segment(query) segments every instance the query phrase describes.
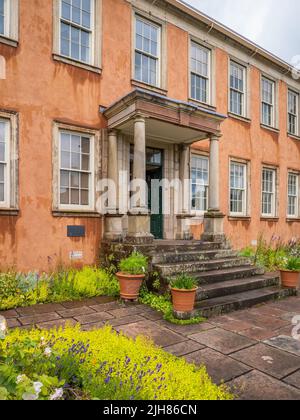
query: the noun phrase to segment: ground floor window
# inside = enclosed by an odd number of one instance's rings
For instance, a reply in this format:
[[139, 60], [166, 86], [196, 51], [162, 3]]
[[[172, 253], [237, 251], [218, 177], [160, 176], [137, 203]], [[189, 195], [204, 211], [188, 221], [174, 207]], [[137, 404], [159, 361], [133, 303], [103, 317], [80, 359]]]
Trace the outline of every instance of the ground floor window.
[[9, 121], [0, 119], [0, 206], [5, 206], [8, 202], [9, 187], [10, 183], [9, 168]]
[[262, 175], [262, 215], [265, 216], [272, 217], [276, 216], [276, 183], [277, 173], [276, 169], [270, 168], [263, 168]]
[[298, 217], [299, 215], [299, 175], [292, 172], [288, 174], [288, 216], [291, 217]]
[[208, 208], [208, 200], [209, 178], [209, 161], [208, 157], [197, 155], [193, 155], [191, 162], [191, 168], [192, 190], [192, 210], [195, 211], [205, 212]]
[[234, 215], [246, 215], [247, 211], [247, 164], [231, 161], [230, 166], [230, 213]]
[[93, 196], [93, 173], [94, 169], [93, 160], [94, 138], [88, 135], [62, 130], [59, 134], [60, 164], [59, 184], [60, 192], [60, 206], [70, 208], [84, 208], [88, 209], [92, 206], [94, 201]]

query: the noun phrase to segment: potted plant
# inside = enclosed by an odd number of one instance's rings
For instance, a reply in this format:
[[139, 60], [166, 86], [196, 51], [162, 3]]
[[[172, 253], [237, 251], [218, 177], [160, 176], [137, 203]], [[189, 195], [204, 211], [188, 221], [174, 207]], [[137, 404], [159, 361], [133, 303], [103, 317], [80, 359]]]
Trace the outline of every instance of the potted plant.
[[194, 278], [185, 274], [181, 274], [174, 279], [170, 283], [173, 303], [173, 307], [175, 312], [192, 312], [194, 309], [197, 287], [196, 282]]
[[148, 266], [148, 260], [145, 256], [138, 252], [133, 252], [129, 257], [121, 260], [119, 266], [120, 271], [116, 275], [119, 281], [120, 285], [120, 295], [122, 299], [127, 300], [133, 301], [138, 299], [139, 295], [140, 289], [145, 278], [145, 276]]
[[296, 289], [299, 287], [300, 271], [300, 258], [298, 257], [291, 257], [291, 256], [283, 259], [280, 265], [281, 281], [283, 287]]

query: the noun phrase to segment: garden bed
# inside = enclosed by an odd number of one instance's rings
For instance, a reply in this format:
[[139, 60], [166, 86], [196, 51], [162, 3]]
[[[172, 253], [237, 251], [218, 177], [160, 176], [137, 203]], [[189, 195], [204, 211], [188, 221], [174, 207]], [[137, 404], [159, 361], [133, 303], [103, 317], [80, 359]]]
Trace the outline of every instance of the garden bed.
[[17, 330], [10, 333], [0, 344], [0, 399], [24, 400], [40, 400], [57, 399], [72, 400], [76, 399], [125, 400], [228, 400], [233, 398], [224, 386], [218, 386], [213, 384], [204, 367], [198, 368], [163, 351], [141, 336], [134, 341], [114, 331], [109, 327], [90, 332], [82, 332], [78, 327], [62, 330], [42, 331], [35, 329], [31, 331]]

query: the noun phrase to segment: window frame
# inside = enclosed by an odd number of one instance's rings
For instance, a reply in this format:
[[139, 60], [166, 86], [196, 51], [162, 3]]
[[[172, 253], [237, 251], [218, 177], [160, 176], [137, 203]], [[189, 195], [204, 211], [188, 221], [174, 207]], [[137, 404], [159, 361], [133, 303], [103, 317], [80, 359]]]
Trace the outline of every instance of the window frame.
[[11, 177], [11, 164], [10, 159], [11, 153], [10, 151], [11, 147], [10, 143], [11, 133], [10, 121], [6, 119], [5, 119], [0, 116], [0, 122], [5, 124], [5, 128], [4, 129], [5, 133], [4, 136], [5, 152], [4, 161], [0, 161], [0, 165], [1, 164], [5, 165], [4, 174], [4, 200], [0, 202], [0, 209], [8, 209], [10, 206], [10, 199]]
[[[229, 92], [228, 105], [229, 113], [235, 116], [242, 118], [247, 118], [248, 111], [247, 106], [247, 100], [248, 78], [248, 69], [246, 65], [242, 64], [238, 61], [233, 58], [229, 58], [229, 79], [228, 83], [229, 87]], [[243, 82], [244, 88], [243, 92], [231, 87], [231, 66], [232, 64], [238, 67], [242, 70], [243, 74]], [[232, 90], [241, 94], [243, 99], [242, 102], [242, 114], [235, 113], [231, 108], [231, 92]]]
[[[53, 16], [54, 14], [53, 23], [53, 60], [72, 65], [90, 71], [101, 74], [102, 70], [102, 28], [102, 0], [92, 0], [92, 11], [93, 15], [91, 19], [91, 29], [86, 31], [91, 33], [90, 48], [90, 61], [88, 62], [83, 61], [61, 54], [61, 24], [62, 18], [61, 14], [62, 6], [62, 0], [53, 0]], [[78, 27], [71, 22], [66, 21], [68, 25]], [[81, 29], [81, 26], [77, 26]]]
[[[64, 213], [87, 214], [91, 214], [96, 213], [96, 205], [97, 197], [96, 184], [100, 176], [99, 167], [100, 169], [100, 133], [98, 130], [70, 125], [63, 123], [54, 121], [53, 126], [53, 146], [52, 151], [53, 169], [53, 180], [52, 189], [53, 193], [52, 212], [60, 214]], [[91, 188], [89, 188], [89, 197], [90, 205], [71, 205], [60, 204], [61, 153], [61, 132], [65, 132], [68, 134], [72, 134], [91, 138], [90, 165], [90, 182]]]
[[4, 34], [0, 33], [0, 42], [14, 47], [18, 47], [19, 29], [19, 0], [4, 0]]
[[[264, 166], [262, 167], [261, 180], [261, 214], [263, 218], [276, 218], [277, 214], [277, 193], [278, 195], [277, 189], [278, 169], [274, 167]], [[263, 190], [264, 179], [263, 175], [265, 170], [273, 173], [273, 179], [272, 181], [273, 189], [272, 193]], [[264, 194], [272, 194], [271, 207], [271, 213], [265, 213], [263, 208], [264, 202], [263, 198]]]
[[[249, 172], [249, 167], [248, 162], [242, 161], [237, 159], [231, 158], [229, 162], [229, 212], [230, 216], [235, 217], [247, 217], [248, 213], [248, 206], [249, 186], [248, 180]], [[237, 165], [243, 167], [244, 184], [244, 188], [243, 189], [237, 188], [233, 188], [231, 185], [231, 165]], [[231, 192], [232, 190], [239, 191], [244, 191], [242, 204], [243, 206], [242, 212], [235, 212], [231, 210]]]
[[[265, 127], [272, 128], [276, 128], [276, 81], [273, 79], [265, 75], [261, 75], [261, 93], [260, 91], [261, 98], [261, 124]], [[273, 101], [272, 103], [268, 103], [263, 100], [263, 82], [264, 80], [272, 84], [272, 97]], [[264, 121], [264, 117], [263, 106], [264, 104], [271, 107], [271, 123], [267, 125]]]
[[[190, 160], [191, 162], [190, 167], [191, 187], [191, 194], [190, 192], [191, 198], [190, 197], [191, 204], [191, 208], [192, 214], [201, 215], [201, 216], [205, 214], [208, 210], [209, 204], [209, 189], [210, 169], [210, 165], [209, 156], [207, 155], [194, 153], [192, 150], [191, 154], [191, 158]], [[192, 159], [195, 158], [202, 159], [207, 161], [208, 173], [208, 180], [207, 185], [205, 185], [207, 197], [206, 198], [207, 204], [207, 208], [203, 210], [200, 210], [195, 207], [193, 207], [192, 202], [193, 201], [192, 190], [193, 183], [192, 172], [193, 168], [192, 163]], [[200, 183], [196, 183], [197, 186]]]
[[[300, 208], [299, 204], [300, 204], [299, 198], [300, 178], [300, 174], [297, 172], [290, 170], [288, 171], [287, 186], [287, 218], [290, 219], [298, 219], [300, 214]], [[289, 177], [291, 176], [295, 176], [296, 178], [296, 195], [290, 195], [289, 192]], [[292, 197], [296, 199], [296, 213], [294, 214], [290, 214], [289, 211], [289, 201], [290, 197]]]
[[[161, 24], [155, 20], [149, 19], [145, 17], [138, 13], [134, 13], [133, 26], [134, 30], [133, 31], [133, 80], [138, 83], [158, 89], [162, 89], [162, 60], [163, 28]], [[136, 28], [138, 19], [143, 22], [147, 23], [158, 29], [158, 53], [157, 57], [156, 57], [149, 53], [147, 53], [137, 48], [136, 41]], [[135, 70], [136, 62], [135, 55], [136, 57], [136, 52], [156, 60], [156, 84], [151, 84], [137, 78]]]
[[[291, 88], [288, 88], [287, 95], [287, 131], [289, 135], [298, 137], [299, 135], [299, 92], [296, 91]], [[292, 114], [290, 113], [289, 104], [289, 95], [292, 94], [297, 98], [296, 103], [296, 114]], [[289, 118], [291, 114], [292, 115], [296, 118], [295, 127], [295, 133], [291, 132], [290, 127], [290, 122]]]
[[[191, 101], [194, 101], [207, 106], [213, 106], [212, 103], [213, 88], [212, 85], [213, 53], [211, 46], [206, 46], [196, 39], [191, 36], [189, 44], [189, 97]], [[197, 45], [201, 49], [208, 51], [208, 77], [199, 74], [192, 71], [192, 64], [191, 66], [192, 58], [192, 46], [193, 44]], [[204, 102], [192, 96], [192, 73], [199, 77], [206, 78], [207, 82], [207, 100], [208, 101]]]

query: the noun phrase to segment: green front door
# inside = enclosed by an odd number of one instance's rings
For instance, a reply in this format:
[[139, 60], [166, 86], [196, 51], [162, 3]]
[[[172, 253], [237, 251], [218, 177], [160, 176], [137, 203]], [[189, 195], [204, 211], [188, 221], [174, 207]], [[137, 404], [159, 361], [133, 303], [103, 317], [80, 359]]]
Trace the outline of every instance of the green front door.
[[155, 239], [163, 239], [163, 193], [162, 188], [163, 187], [159, 186], [159, 190], [153, 191], [150, 187], [158, 183], [153, 183], [154, 180], [161, 181], [163, 177], [163, 151], [154, 149], [147, 148], [147, 169], [146, 178], [148, 186], [148, 207], [151, 212], [151, 233]]

